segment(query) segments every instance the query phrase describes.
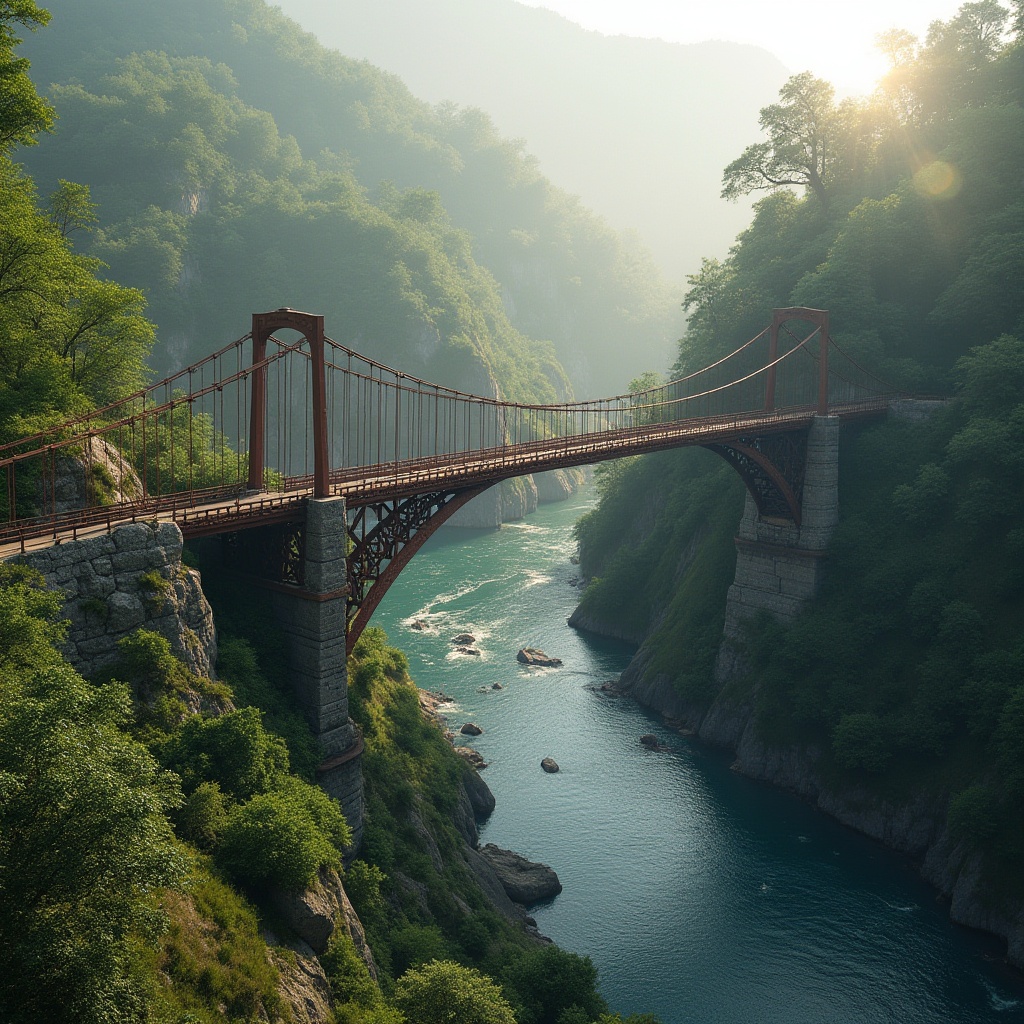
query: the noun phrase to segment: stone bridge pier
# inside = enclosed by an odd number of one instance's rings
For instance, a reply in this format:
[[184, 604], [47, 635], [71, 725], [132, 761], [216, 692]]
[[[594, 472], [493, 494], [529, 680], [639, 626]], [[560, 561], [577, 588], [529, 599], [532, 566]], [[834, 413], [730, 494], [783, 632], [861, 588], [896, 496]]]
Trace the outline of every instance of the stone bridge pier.
[[765, 610], [782, 622], [790, 622], [808, 601], [816, 595], [820, 582], [823, 558], [838, 519], [838, 456], [840, 421], [837, 416], [815, 416], [808, 437], [801, 500], [801, 521], [799, 527], [794, 521], [760, 515], [749, 492], [736, 539], [737, 559], [734, 580], [728, 592], [723, 640], [716, 664], [716, 677], [722, 682], [739, 669], [743, 622]]
[[302, 710], [325, 755], [317, 771], [317, 782], [328, 794], [339, 801], [353, 834], [352, 854], [359, 848], [363, 828], [362, 737], [349, 716], [346, 652], [346, 502], [341, 498], [309, 499], [302, 533], [304, 552], [304, 573], [302, 587], [280, 587], [271, 592], [277, 625], [284, 632], [294, 692]]

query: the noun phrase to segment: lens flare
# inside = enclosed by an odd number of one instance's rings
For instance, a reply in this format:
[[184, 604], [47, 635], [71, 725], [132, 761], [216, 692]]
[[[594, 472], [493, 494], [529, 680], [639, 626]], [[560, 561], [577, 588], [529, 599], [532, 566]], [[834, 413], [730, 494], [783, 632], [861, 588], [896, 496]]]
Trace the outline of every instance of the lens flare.
[[941, 160], [933, 160], [922, 167], [914, 174], [913, 183], [918, 192], [935, 199], [948, 200], [958, 195], [962, 187], [962, 177], [959, 171], [953, 165]]

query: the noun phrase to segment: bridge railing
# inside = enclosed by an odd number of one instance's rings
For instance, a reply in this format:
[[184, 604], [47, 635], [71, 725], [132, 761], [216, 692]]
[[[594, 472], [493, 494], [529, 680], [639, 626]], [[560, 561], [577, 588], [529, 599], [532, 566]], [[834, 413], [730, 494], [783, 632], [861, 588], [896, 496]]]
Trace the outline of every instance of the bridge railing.
[[286, 358], [281, 352], [254, 366], [246, 349], [248, 334], [182, 370], [98, 410], [0, 446], [0, 543], [30, 535], [56, 534], [118, 519], [138, 517], [211, 501], [238, 492], [246, 476], [248, 461], [246, 446], [250, 378], [255, 370]]
[[[324, 396], [321, 408], [316, 407], [312, 347], [273, 336], [264, 356], [255, 360], [246, 350], [252, 336], [242, 337], [197, 363], [108, 407], [0, 447], [0, 542], [37, 535], [245, 497], [250, 474], [249, 450], [262, 452], [261, 490], [298, 495], [313, 490], [314, 437], [318, 416], [325, 422], [332, 485], [388, 479], [401, 472], [435, 480], [475, 460], [530, 470], [530, 460], [548, 465], [561, 449], [580, 453], [603, 444], [657, 435], [684, 425], [782, 408], [813, 410], [829, 403], [879, 402], [888, 393], [886, 386], [827, 339], [827, 314], [809, 311], [824, 318], [806, 336], [779, 329], [779, 320], [718, 361], [683, 377], [639, 392], [555, 405], [501, 402], [499, 382], [491, 381], [493, 395], [473, 395], [401, 372], [327, 338], [323, 347]], [[262, 403], [256, 434], [252, 434], [253, 402]]]

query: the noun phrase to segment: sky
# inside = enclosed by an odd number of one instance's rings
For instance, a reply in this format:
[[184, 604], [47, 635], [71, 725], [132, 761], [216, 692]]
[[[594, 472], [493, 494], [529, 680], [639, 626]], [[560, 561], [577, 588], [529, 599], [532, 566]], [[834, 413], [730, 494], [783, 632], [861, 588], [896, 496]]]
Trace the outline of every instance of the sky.
[[931, 21], [949, 19], [959, 8], [963, 0], [787, 0], [781, 5], [759, 0], [564, 0], [518, 0], [526, 6], [549, 8], [586, 28], [612, 35], [620, 34], [656, 38], [683, 43], [717, 40], [757, 44], [777, 55], [793, 74], [806, 70], [833, 83], [841, 95], [867, 94], [885, 70], [885, 62], [873, 47], [876, 35], [891, 28], [904, 28], [923, 38]]

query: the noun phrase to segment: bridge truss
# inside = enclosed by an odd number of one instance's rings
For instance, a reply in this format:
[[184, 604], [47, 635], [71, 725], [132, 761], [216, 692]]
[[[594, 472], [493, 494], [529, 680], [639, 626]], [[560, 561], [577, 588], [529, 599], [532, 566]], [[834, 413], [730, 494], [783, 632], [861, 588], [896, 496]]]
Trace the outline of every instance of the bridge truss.
[[[0, 552], [54, 543], [137, 520], [173, 518], [185, 536], [230, 535], [236, 562], [278, 585], [303, 587], [303, 511], [308, 498], [344, 497], [348, 511], [348, 636], [352, 644], [391, 582], [430, 534], [458, 508], [493, 484], [512, 477], [673, 447], [700, 445], [719, 453], [739, 471], [762, 514], [799, 524], [807, 428], [815, 415], [870, 416], [885, 411], [895, 392], [844, 354], [829, 336], [827, 312], [803, 308], [776, 309], [770, 325], [727, 356], [691, 374], [638, 393], [544, 405], [504, 402], [499, 395], [471, 395], [395, 370], [326, 337], [323, 317], [287, 309], [254, 315], [251, 332], [187, 368], [102, 409], [0, 447], [4, 491], [0, 498]], [[789, 329], [796, 321], [811, 329], [806, 335]]]

